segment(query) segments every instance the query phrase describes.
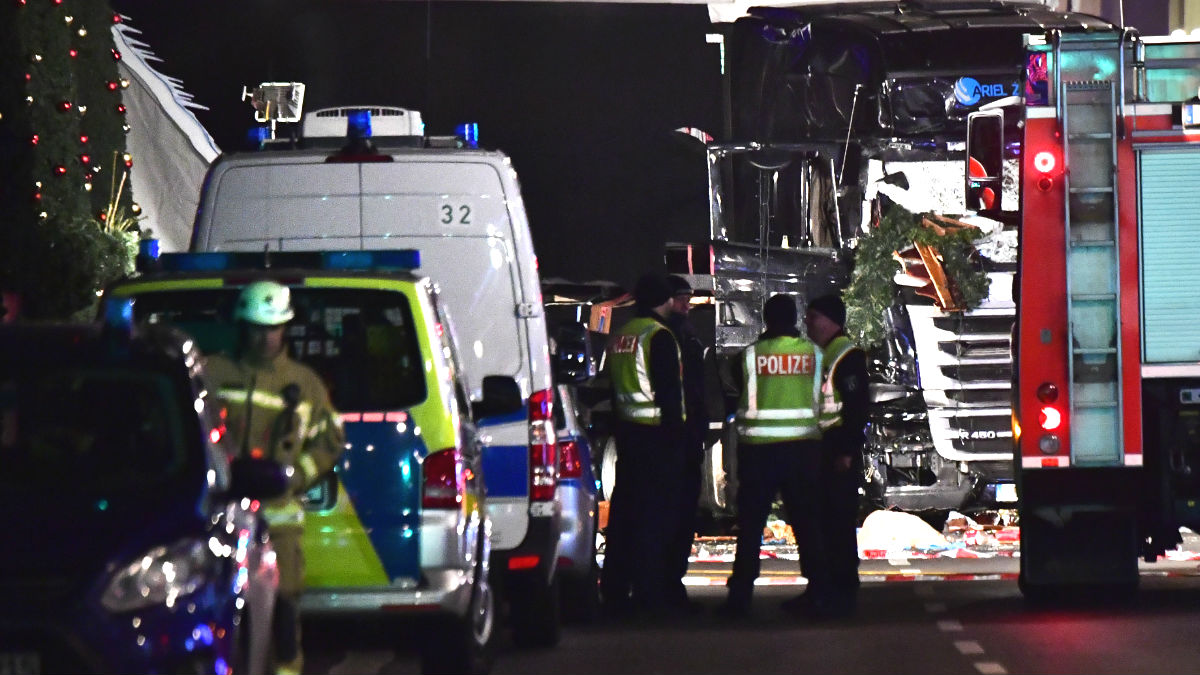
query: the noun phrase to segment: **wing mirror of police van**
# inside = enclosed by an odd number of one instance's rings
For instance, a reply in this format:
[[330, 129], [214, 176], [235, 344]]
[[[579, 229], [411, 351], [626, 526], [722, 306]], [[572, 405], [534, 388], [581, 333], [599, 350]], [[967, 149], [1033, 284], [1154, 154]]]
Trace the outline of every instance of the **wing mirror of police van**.
[[235, 498], [243, 498], [267, 500], [285, 495], [288, 491], [289, 481], [284, 466], [272, 460], [249, 458], [236, 458], [231, 463], [231, 495]]
[[597, 368], [587, 327], [584, 323], [572, 323], [559, 326], [554, 343], [556, 348], [552, 358], [556, 381], [561, 384], [582, 384], [596, 375]]
[[509, 376], [490, 375], [484, 377], [482, 385], [482, 399], [475, 403], [472, 407], [476, 419], [512, 414], [522, 411], [524, 404], [519, 385], [513, 377]]

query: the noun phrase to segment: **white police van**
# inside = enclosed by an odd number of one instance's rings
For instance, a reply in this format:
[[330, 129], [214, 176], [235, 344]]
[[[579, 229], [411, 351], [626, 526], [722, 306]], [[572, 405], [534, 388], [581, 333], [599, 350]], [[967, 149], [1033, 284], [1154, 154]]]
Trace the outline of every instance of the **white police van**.
[[[223, 155], [210, 167], [204, 182], [191, 242], [191, 251], [277, 251], [397, 248], [421, 250], [421, 273], [435, 281], [453, 319], [474, 399], [482, 397], [482, 374], [512, 375], [528, 404], [517, 414], [479, 421], [485, 444], [483, 466], [489, 515], [493, 525], [491, 569], [509, 606], [515, 644], [533, 646], [553, 645], [560, 639], [558, 591], [555, 568], [562, 510], [555, 498], [558, 467], [552, 412], [554, 394], [546, 327], [535, 254], [515, 170], [506, 154], [472, 148], [467, 142], [413, 135], [422, 130], [419, 114], [400, 109], [370, 107], [311, 111], [305, 117], [308, 134], [291, 144], [271, 143], [259, 151]], [[400, 128], [394, 133], [384, 127], [390, 123]]]

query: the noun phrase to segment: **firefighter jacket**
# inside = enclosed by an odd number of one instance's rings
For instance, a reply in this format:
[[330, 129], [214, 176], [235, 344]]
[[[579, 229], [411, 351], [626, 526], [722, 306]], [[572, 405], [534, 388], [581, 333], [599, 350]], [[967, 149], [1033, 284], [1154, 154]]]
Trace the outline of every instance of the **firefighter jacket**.
[[846, 335], [838, 334], [825, 347], [823, 351], [823, 367], [821, 389], [820, 426], [823, 431], [842, 424], [842, 410], [843, 404], [841, 395], [834, 383], [837, 367], [845, 356], [856, 347]]
[[654, 426], [671, 426], [684, 421], [681, 356], [678, 343], [666, 325], [655, 317], [642, 315], [630, 320], [613, 335], [610, 345], [610, 364], [615, 406], [620, 419], [638, 424]]
[[341, 421], [331, 403], [324, 383], [312, 369], [282, 353], [265, 363], [255, 366], [242, 359], [236, 360], [223, 355], [210, 356], [207, 365], [209, 377], [226, 409], [226, 423], [229, 445], [240, 456], [267, 457], [292, 469], [289, 494], [266, 503], [265, 514], [270, 525], [275, 528], [303, 525], [302, 495], [319, 478], [331, 470], [345, 443]]
[[743, 387], [737, 416], [739, 441], [751, 444], [771, 443], [820, 438], [817, 416], [817, 407], [820, 400], [820, 355], [811, 341], [797, 335], [777, 334], [772, 336], [765, 335], [745, 350], [742, 363]]

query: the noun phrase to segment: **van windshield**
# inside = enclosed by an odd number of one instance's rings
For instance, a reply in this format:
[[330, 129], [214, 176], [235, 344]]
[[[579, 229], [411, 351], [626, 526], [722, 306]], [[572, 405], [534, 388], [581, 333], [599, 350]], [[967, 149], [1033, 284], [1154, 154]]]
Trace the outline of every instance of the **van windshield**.
[[[295, 317], [288, 325], [286, 336], [290, 356], [316, 370], [329, 388], [333, 406], [340, 411], [396, 410], [410, 407], [426, 400], [424, 362], [412, 312], [406, 296], [401, 293], [360, 289], [324, 289], [299, 286], [291, 288]], [[234, 352], [238, 327], [230, 318], [241, 288], [228, 288], [147, 292], [136, 296], [135, 315], [142, 322], [171, 324], [193, 336], [203, 354]]]

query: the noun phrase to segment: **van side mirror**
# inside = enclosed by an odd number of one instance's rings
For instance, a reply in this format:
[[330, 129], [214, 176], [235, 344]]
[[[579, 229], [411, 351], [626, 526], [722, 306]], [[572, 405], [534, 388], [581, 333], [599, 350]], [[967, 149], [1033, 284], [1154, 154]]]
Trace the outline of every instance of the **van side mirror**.
[[524, 404], [519, 385], [513, 377], [507, 376], [490, 375], [484, 377], [482, 385], [483, 393], [483, 398], [472, 406], [475, 418], [479, 419], [496, 416], [513, 414], [521, 411]]
[[996, 109], [973, 112], [968, 117], [966, 149], [967, 155], [964, 171], [965, 181], [965, 208], [986, 215], [997, 215], [1002, 209], [1004, 133], [1004, 110]]
[[243, 498], [267, 500], [286, 495], [289, 485], [288, 478], [282, 465], [272, 460], [241, 457], [231, 461], [231, 496], [235, 498]]
[[596, 375], [597, 368], [587, 327], [584, 323], [571, 323], [559, 326], [554, 340], [556, 350], [552, 357], [556, 381], [563, 384], [582, 384]]

